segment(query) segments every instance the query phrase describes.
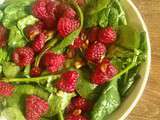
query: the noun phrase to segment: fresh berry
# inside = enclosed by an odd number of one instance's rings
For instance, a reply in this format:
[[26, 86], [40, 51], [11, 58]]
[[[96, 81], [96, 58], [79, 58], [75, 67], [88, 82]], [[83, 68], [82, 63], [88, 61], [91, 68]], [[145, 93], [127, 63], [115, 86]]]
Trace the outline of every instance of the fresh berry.
[[33, 67], [30, 72], [30, 74], [33, 78], [34, 77], [40, 76], [41, 72], [41, 69], [38, 67]]
[[76, 88], [77, 79], [79, 78], [79, 74], [75, 71], [69, 71], [67, 72], [62, 74], [61, 79], [59, 81], [58, 80], [56, 85], [57, 87], [57, 88], [65, 92], [70, 92], [68, 93], [73, 92], [74, 92]]
[[65, 119], [66, 120], [89, 120], [86, 116], [80, 115], [76, 115], [70, 114], [66, 116]]
[[99, 42], [96, 43], [93, 44], [92, 43], [86, 51], [86, 59], [95, 63], [96, 63], [100, 62], [103, 56], [105, 55], [106, 49], [105, 45]]
[[79, 36], [77, 39], [76, 38], [73, 44], [74, 45], [69, 46], [74, 49], [81, 48], [84, 42]]
[[6, 46], [6, 42], [8, 37], [8, 32], [6, 28], [1, 24], [0, 25], [0, 48]]
[[27, 38], [33, 41], [36, 36], [42, 32], [44, 28], [44, 24], [41, 22], [37, 22], [36, 24], [28, 26], [25, 30]]
[[49, 1], [46, 7], [47, 13], [52, 16], [56, 16], [55, 15], [57, 11], [57, 7], [60, 3], [59, 2], [55, 0], [56, 1]]
[[67, 109], [68, 112], [71, 112], [76, 109], [80, 109], [84, 112], [86, 112], [90, 110], [91, 108], [91, 103], [87, 100], [86, 99], [81, 97], [82, 96], [78, 96], [74, 98], [73, 98], [70, 104]]
[[63, 16], [69, 18], [75, 18], [76, 17], [76, 13], [75, 10], [70, 7], [65, 11]]
[[[32, 6], [32, 11], [33, 15], [37, 17], [38, 18], [43, 21], [48, 29], [54, 29], [54, 28], [56, 24], [56, 18], [54, 14], [50, 15], [52, 14], [48, 13], [49, 9], [48, 11], [47, 6], [52, 2], [49, 0], [37, 0]], [[53, 11], [53, 8], [52, 9]]]
[[61, 54], [59, 55], [52, 52], [47, 52], [44, 57], [43, 62], [44, 66], [46, 67], [49, 72], [53, 73], [59, 70], [63, 65], [65, 61], [65, 59], [64, 55]]
[[61, 37], [65, 37], [78, 28], [80, 24], [78, 20], [72, 19], [65, 17], [63, 17], [59, 19], [57, 28], [58, 30], [58, 32]]
[[25, 110], [26, 114], [26, 120], [40, 120], [41, 117], [48, 111], [49, 107], [47, 101], [44, 100], [36, 96], [32, 95], [31, 96], [27, 96], [26, 101], [26, 112]]
[[0, 82], [0, 95], [3, 96], [11, 96], [15, 88], [13, 85], [3, 82]]
[[92, 43], [98, 40], [99, 28], [95, 27], [94, 27], [89, 31], [88, 36], [88, 38], [91, 43]]
[[32, 49], [35, 50], [33, 51], [37, 53], [41, 51], [45, 44], [45, 41], [46, 37], [44, 33], [40, 33], [37, 37], [36, 35], [34, 42], [33, 40]]
[[49, 16], [49, 15], [46, 8], [48, 3], [49, 3], [50, 0], [37, 0], [32, 6], [32, 11], [33, 15], [42, 20], [43, 19]]
[[19, 66], [23, 67], [28, 65], [32, 63], [33, 61], [34, 56], [34, 52], [33, 52], [32, 48], [28, 47], [24, 47], [20, 48], [16, 48], [12, 55], [12, 60]]
[[109, 28], [100, 29], [98, 37], [99, 42], [101, 42], [107, 45], [107, 44], [111, 44], [111, 43], [115, 42], [117, 36], [116, 31], [114, 31], [112, 27], [107, 27]]
[[108, 81], [110, 81], [112, 77], [116, 75], [118, 72], [118, 70], [108, 61], [110, 60], [105, 59], [101, 62], [103, 63], [98, 64], [94, 72], [92, 73], [91, 78], [91, 82], [95, 84], [101, 85], [107, 82]]
[[68, 5], [65, 4], [65, 3], [61, 3], [57, 5], [56, 10], [56, 14], [55, 14], [58, 19], [63, 16], [64, 12], [68, 9]]

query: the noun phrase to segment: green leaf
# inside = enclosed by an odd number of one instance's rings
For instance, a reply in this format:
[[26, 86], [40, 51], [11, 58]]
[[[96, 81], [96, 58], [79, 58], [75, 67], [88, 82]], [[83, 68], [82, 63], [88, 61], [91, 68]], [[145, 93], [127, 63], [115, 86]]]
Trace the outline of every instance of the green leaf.
[[110, 8], [106, 8], [104, 9], [100, 12], [98, 18], [99, 16], [99, 26], [103, 28], [107, 27], [109, 22], [109, 18]]
[[118, 26], [119, 24], [119, 18], [118, 14], [119, 16], [118, 10], [112, 7], [109, 14], [109, 26]]
[[75, 96], [75, 93], [67, 93], [60, 91], [58, 93], [54, 94], [54, 93], [50, 95], [50, 96], [48, 100], [49, 106], [50, 106], [50, 110], [47, 116], [52, 116], [56, 115], [59, 111], [62, 111], [67, 107], [70, 102], [71, 98]]
[[20, 67], [15, 64], [11, 62], [4, 62], [2, 68], [3, 66], [3, 74], [6, 75], [4, 76], [8, 78], [12, 78], [16, 77], [16, 76], [20, 71]]
[[104, 90], [101, 95], [98, 99], [98, 100], [93, 107], [92, 111], [91, 112], [91, 119], [94, 120], [103, 120], [105, 116], [107, 116], [116, 110], [118, 106], [119, 106], [121, 102], [120, 97], [118, 90], [118, 88], [117, 79], [115, 79], [111, 81]]
[[25, 119], [22, 113], [18, 108], [13, 107], [9, 107], [7, 108], [6, 108], [2, 111], [0, 115], [0, 119], [7, 120], [25, 120]]
[[3, 62], [8, 60], [8, 54], [6, 49], [2, 48], [0, 48], [0, 64], [3, 64]]
[[80, 96], [81, 96], [87, 99], [91, 99], [96, 95], [97, 91], [96, 92], [97, 85], [91, 84], [89, 80], [89, 76], [90, 76], [87, 70], [83, 71], [79, 70], [78, 73], [79, 71], [80, 77], [77, 84], [76, 90]]
[[80, 21], [80, 27], [65, 38], [56, 46], [51, 50], [54, 51], [56, 53], [62, 53], [66, 47], [67, 47], [73, 43], [74, 41], [79, 35], [82, 29], [84, 20], [83, 13], [81, 9], [77, 3], [74, 2], [72, 3], [76, 10], [77, 10], [77, 14], [79, 15]]
[[87, 11], [87, 14], [94, 14], [98, 12], [99, 12], [105, 8], [107, 8], [110, 4], [112, 0], [92, 0], [91, 2], [90, 0], [90, 4], [86, 7], [88, 7], [86, 11]]
[[138, 49], [140, 46], [140, 39], [141, 41], [140, 36], [140, 32], [136, 29], [132, 27], [128, 26], [122, 26], [124, 27], [120, 27], [118, 40], [117, 43], [118, 45], [131, 50]]
[[99, 17], [98, 19], [98, 14], [95, 14], [91, 15], [85, 16], [84, 25], [85, 28], [90, 28], [94, 26], [97, 26], [98, 25], [98, 21]]
[[0, 12], [0, 23], [2, 19], [3, 17], [3, 13], [1, 9]]
[[25, 46], [27, 42], [24, 38], [20, 31], [19, 30], [16, 26], [14, 26], [10, 28], [10, 32], [8, 42], [8, 46], [11, 48], [24, 47]]
[[20, 19], [26, 16], [28, 15], [26, 14], [28, 14], [26, 10], [26, 6], [30, 5], [30, 1], [18, 1], [20, 2], [15, 2], [11, 4], [7, 4], [9, 5], [4, 9], [4, 16], [2, 21], [3, 25], [9, 29], [11, 27], [17, 24], [15, 23]]

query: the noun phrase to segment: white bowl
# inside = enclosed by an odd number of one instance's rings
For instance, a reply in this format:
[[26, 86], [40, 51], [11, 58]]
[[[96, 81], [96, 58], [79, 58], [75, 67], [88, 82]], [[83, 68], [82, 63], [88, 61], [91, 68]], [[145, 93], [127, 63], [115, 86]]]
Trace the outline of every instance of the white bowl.
[[144, 21], [138, 10], [131, 0], [121, 0], [121, 2], [125, 11], [127, 15], [129, 24], [134, 27], [138, 28], [139, 30], [144, 31], [146, 32], [147, 42], [148, 51], [147, 52], [147, 59], [145, 63], [142, 66], [140, 71], [141, 79], [138, 80], [135, 84], [134, 88], [130, 94], [123, 102], [120, 106], [114, 113], [110, 115], [109, 120], [124, 120], [126, 118], [136, 105], [142, 95], [146, 85], [149, 75], [151, 60], [151, 52], [150, 41], [148, 31]]

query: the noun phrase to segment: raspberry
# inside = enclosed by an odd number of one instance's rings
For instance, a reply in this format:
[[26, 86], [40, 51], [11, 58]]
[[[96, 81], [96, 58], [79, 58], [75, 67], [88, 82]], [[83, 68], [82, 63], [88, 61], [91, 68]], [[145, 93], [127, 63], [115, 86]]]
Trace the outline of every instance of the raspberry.
[[69, 18], [75, 18], [76, 17], [76, 13], [75, 10], [70, 7], [65, 11], [63, 16]]
[[98, 39], [98, 41], [103, 43], [107, 45], [107, 44], [111, 44], [111, 43], [115, 42], [117, 36], [115, 31], [114, 31], [112, 27], [107, 27], [109, 28], [100, 29]]
[[42, 32], [44, 28], [44, 24], [41, 22], [37, 22], [36, 24], [28, 26], [25, 30], [27, 38], [31, 40], [34, 40], [35, 37]]
[[38, 67], [33, 67], [30, 72], [30, 74], [33, 78], [34, 77], [40, 76], [41, 72], [41, 69]]
[[58, 80], [56, 85], [57, 87], [57, 88], [65, 92], [71, 93], [69, 92], [74, 92], [76, 88], [77, 79], [79, 78], [79, 74], [75, 71], [69, 71], [67, 72], [62, 74], [61, 79], [59, 81]]
[[84, 42], [79, 36], [77, 39], [76, 38], [72, 46], [71, 44], [70, 47], [74, 49], [79, 48], [81, 48]]
[[66, 120], [90, 120], [88, 118], [82, 115], [76, 115], [70, 114], [66, 116], [65, 119]]
[[95, 27], [94, 27], [89, 31], [88, 36], [88, 38], [91, 43], [92, 43], [98, 40], [99, 28]]
[[23, 47], [21, 48], [15, 48], [17, 49], [13, 52], [12, 56], [12, 60], [19, 66], [23, 67], [28, 65], [32, 63], [33, 61], [34, 53], [32, 49], [33, 48], [27, 47]]
[[61, 3], [57, 5], [56, 9], [56, 13], [55, 13], [57, 18], [58, 18], [62, 17], [64, 13], [68, 8], [68, 6], [66, 4], [62, 3]]
[[15, 89], [16, 88], [12, 85], [4, 82], [0, 82], [0, 95], [3, 96], [11, 96], [13, 92]]
[[65, 59], [64, 55], [61, 54], [61, 55], [56, 54], [52, 52], [47, 52], [44, 57], [43, 61], [44, 65], [47, 69], [49, 72], [53, 73], [57, 71], [63, 66]]
[[47, 11], [47, 13], [51, 15], [51, 16], [55, 16], [55, 15], [57, 11], [57, 7], [59, 3], [58, 1], [50, 1], [47, 5], [46, 7]]
[[86, 59], [95, 63], [101, 62], [100, 61], [105, 53], [106, 52], [106, 48], [105, 45], [99, 42], [98, 42], [96, 43], [95, 43], [89, 46], [89, 47], [86, 52]]
[[112, 77], [118, 73], [118, 70], [108, 61], [110, 60], [105, 59], [101, 62], [103, 63], [98, 64], [95, 71], [92, 73], [91, 78], [91, 82], [95, 84], [101, 85], [105, 83], [110, 80], [111, 80]]
[[78, 20], [71, 19], [69, 18], [63, 17], [59, 19], [57, 28], [58, 30], [58, 32], [61, 37], [65, 37], [78, 28], [80, 24]]
[[38, 35], [33, 42], [32, 47], [32, 49], [35, 50], [33, 51], [37, 53], [41, 51], [45, 44], [45, 41], [46, 37], [44, 33], [42, 33]]
[[48, 111], [49, 107], [47, 102], [40, 98], [36, 96], [32, 95], [31, 96], [27, 96], [26, 101], [26, 112], [25, 110], [26, 114], [26, 119], [29, 120], [40, 120], [41, 115], [42, 116]]
[[0, 47], [2, 47], [6, 46], [6, 42], [8, 38], [8, 32], [6, 28], [1, 24], [0, 25]]
[[53, 29], [55, 27], [56, 23], [56, 19], [54, 14], [50, 15], [52, 14], [48, 13], [49, 10], [47, 10], [47, 5], [48, 5], [52, 2], [49, 0], [38, 0], [33, 4], [32, 9], [32, 11], [33, 15], [37, 17], [38, 18], [43, 21], [48, 29]]
[[90, 110], [91, 108], [91, 103], [87, 100], [86, 99], [81, 97], [82, 96], [78, 96], [74, 98], [73, 98], [70, 105], [68, 106], [68, 110], [66, 111], [71, 112], [76, 109], [80, 109], [84, 112], [86, 112]]

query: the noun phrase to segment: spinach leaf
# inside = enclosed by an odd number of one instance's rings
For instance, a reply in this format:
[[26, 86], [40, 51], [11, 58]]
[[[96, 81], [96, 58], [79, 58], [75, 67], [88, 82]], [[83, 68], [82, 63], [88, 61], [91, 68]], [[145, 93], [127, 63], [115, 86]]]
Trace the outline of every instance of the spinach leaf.
[[89, 14], [94, 14], [98, 12], [99, 12], [105, 8], [107, 8], [109, 4], [110, 4], [112, 0], [91, 0], [88, 6], [87, 7], [87, 11], [86, 9], [88, 15]]
[[98, 18], [99, 16], [99, 26], [103, 28], [107, 27], [109, 22], [110, 8], [106, 8], [104, 9], [100, 12]]
[[118, 45], [131, 50], [138, 49], [139, 49], [140, 45], [140, 39], [141, 41], [140, 36], [140, 32], [136, 29], [132, 27], [128, 26], [122, 26], [121, 28], [120, 26], [118, 41], [117, 40], [117, 45]]
[[52, 51], [54, 51], [56, 53], [62, 53], [66, 47], [67, 47], [74, 42], [75, 39], [77, 38], [81, 31], [83, 26], [84, 16], [83, 18], [83, 13], [81, 9], [77, 3], [73, 2], [72, 3], [73, 5], [77, 11], [78, 14], [80, 19], [80, 27], [65, 38], [56, 46], [53, 48], [52, 47]]
[[8, 29], [16, 24], [17, 20], [18, 20], [26, 16], [28, 15], [26, 14], [28, 14], [26, 10], [26, 6], [27, 6], [31, 3], [28, 1], [22, 1], [20, 2], [16, 2], [8, 5], [4, 10], [4, 16], [2, 22], [4, 26], [8, 28]]
[[8, 42], [8, 47], [13, 48], [21, 47], [25, 46], [27, 42], [24, 38], [20, 31], [19, 30], [16, 26], [14, 26], [10, 28], [10, 32]]
[[17, 77], [16, 76], [20, 71], [20, 67], [15, 64], [11, 62], [4, 62], [2, 67], [3, 69], [3, 74], [6, 76], [4, 77], [11, 78]]
[[0, 48], [0, 64], [3, 64], [3, 62], [8, 61], [9, 57], [8, 56], [7, 50], [3, 48]]
[[60, 91], [59, 92], [54, 94], [54, 93], [50, 95], [50, 96], [48, 100], [49, 106], [50, 106], [50, 110], [47, 116], [54, 116], [56, 114], [60, 111], [62, 111], [67, 107], [70, 102], [71, 98], [75, 96], [75, 93], [67, 93]]
[[95, 104], [91, 112], [91, 119], [94, 120], [103, 120], [105, 116], [109, 115], [110, 114], [117, 109], [117, 108], [120, 104], [121, 100], [120, 101], [120, 96], [118, 90], [118, 86], [117, 79], [115, 79], [111, 81], [104, 90], [98, 100]]
[[3, 13], [1, 9], [0, 12], [0, 23], [2, 19], [3, 17]]
[[119, 24], [119, 14], [117, 9], [113, 7], [112, 7], [109, 14], [109, 26], [118, 26]]
[[5, 108], [0, 114], [0, 119], [7, 120], [25, 120], [25, 119], [22, 113], [18, 108], [14, 107], [7, 107], [9, 108]]
[[95, 85], [90, 83], [89, 78], [90, 75], [89, 74], [87, 70], [84, 71], [83, 69], [83, 71], [81, 70], [78, 71], [80, 75], [80, 77], [78, 81], [76, 89], [79, 95], [87, 99], [91, 99], [96, 95], [97, 91], [96, 92], [97, 88], [96, 90], [97, 86]]

